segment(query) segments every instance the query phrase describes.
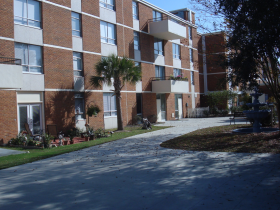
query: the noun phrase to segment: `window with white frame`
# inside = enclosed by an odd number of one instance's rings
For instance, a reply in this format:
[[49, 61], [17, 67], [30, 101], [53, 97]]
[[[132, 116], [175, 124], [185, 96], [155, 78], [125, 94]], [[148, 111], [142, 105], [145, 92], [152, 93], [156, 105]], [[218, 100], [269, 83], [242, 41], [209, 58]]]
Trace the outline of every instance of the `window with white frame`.
[[194, 85], [195, 84], [194, 81], [194, 71], [191, 71], [191, 84]]
[[134, 1], [132, 1], [132, 6], [133, 14], [133, 18], [137, 20], [139, 19], [138, 10], [138, 3]]
[[162, 13], [161, 13], [157, 11], [153, 10], [153, 21], [155, 22], [163, 20], [162, 19]]
[[180, 45], [176, 44], [173, 43], [173, 58], [180, 59]]
[[83, 119], [84, 119], [84, 115], [85, 111], [84, 113], [85, 108], [84, 101], [84, 97], [83, 93], [75, 93], [75, 110], [76, 120]]
[[189, 40], [192, 40], [192, 29], [189, 25], [188, 29], [189, 33]]
[[114, 10], [114, 6], [115, 4], [114, 0], [100, 0], [99, 3], [100, 6], [113, 10]]
[[178, 69], [174, 68], [173, 71], [173, 76], [176, 77], [182, 77], [182, 73], [181, 69]]
[[80, 14], [73, 12], [71, 13], [72, 25], [72, 35], [77, 36], [79, 36], [80, 38], [81, 34], [81, 27]]
[[116, 40], [115, 25], [107, 22], [101, 21], [100, 22], [101, 39], [101, 42], [105, 43], [116, 44]]
[[157, 66], [156, 64], [155, 69], [155, 77], [161, 80], [164, 80], [165, 78], [165, 68], [162, 66]]
[[15, 57], [19, 59], [21, 59], [22, 62], [23, 72], [38, 73], [43, 73], [42, 68], [42, 49], [40, 46], [24, 44], [22, 43], [15, 43]]
[[73, 64], [74, 76], [83, 76], [83, 72], [82, 57], [82, 53], [74, 52], [73, 53]]
[[115, 97], [114, 93], [103, 93], [103, 99], [104, 115], [105, 117], [116, 116], [117, 116], [116, 101], [116, 95]]
[[154, 54], [159, 55], [163, 55], [163, 41], [161, 39], [155, 38], [154, 39]]
[[139, 32], [134, 31], [134, 49], [136, 50], [140, 50], [139, 36]]
[[14, 0], [14, 23], [32, 26], [35, 27], [41, 28], [41, 5], [39, 1], [31, 0]]
[[190, 58], [190, 62], [193, 62], [193, 49], [190, 48], [189, 50]]

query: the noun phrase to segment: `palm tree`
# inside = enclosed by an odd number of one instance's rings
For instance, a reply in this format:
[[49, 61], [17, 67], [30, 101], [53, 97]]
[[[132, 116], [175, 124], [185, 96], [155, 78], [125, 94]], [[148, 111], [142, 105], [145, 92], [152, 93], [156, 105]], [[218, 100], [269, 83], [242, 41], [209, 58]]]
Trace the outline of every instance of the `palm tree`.
[[116, 55], [113, 54], [105, 58], [103, 58], [95, 65], [95, 69], [98, 76], [91, 76], [90, 81], [91, 85], [95, 87], [101, 87], [102, 83], [104, 83], [111, 86], [113, 81], [114, 90], [114, 94], [116, 97], [117, 114], [118, 130], [123, 130], [123, 123], [121, 105], [121, 91], [124, 86], [126, 82], [133, 84], [141, 80], [141, 67], [135, 66], [135, 62], [126, 57], [120, 58]]

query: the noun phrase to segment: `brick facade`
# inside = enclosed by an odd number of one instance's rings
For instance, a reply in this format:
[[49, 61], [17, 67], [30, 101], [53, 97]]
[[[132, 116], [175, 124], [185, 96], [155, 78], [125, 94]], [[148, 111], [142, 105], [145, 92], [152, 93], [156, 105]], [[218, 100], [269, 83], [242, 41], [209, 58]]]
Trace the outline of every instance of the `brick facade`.
[[86, 15], [82, 15], [82, 28], [83, 46], [83, 50], [91, 52], [94, 52], [101, 53], [100, 33], [100, 20]]
[[14, 24], [13, 5], [13, 1], [1, 0], [0, 1], [0, 6], [1, 4], [0, 11], [0, 15], [1, 13], [0, 20], [0, 35], [1, 37], [14, 38]]

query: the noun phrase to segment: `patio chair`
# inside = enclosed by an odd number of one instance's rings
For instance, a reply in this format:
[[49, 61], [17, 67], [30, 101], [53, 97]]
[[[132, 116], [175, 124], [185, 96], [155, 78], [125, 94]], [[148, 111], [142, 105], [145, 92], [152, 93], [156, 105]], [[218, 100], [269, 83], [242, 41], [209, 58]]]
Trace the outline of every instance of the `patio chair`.
[[29, 136], [33, 138], [34, 140], [36, 137], [40, 137], [42, 135], [40, 134], [35, 134], [33, 135], [29, 127], [29, 124], [28, 123], [24, 123], [25, 128]]
[[47, 125], [47, 133], [55, 138], [54, 139], [54, 140], [58, 138], [57, 126], [54, 124], [49, 124], [51, 125]]

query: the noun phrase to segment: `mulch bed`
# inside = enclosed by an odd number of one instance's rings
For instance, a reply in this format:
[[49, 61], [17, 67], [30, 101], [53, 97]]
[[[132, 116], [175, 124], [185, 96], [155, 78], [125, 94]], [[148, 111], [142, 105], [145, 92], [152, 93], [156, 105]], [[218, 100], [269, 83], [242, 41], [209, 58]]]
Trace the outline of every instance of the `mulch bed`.
[[192, 151], [202, 151], [225, 152], [255, 153], [269, 153], [280, 154], [280, 136], [279, 132], [267, 133], [238, 134], [231, 132], [232, 130], [247, 126], [241, 125], [232, 125], [230, 126], [223, 126], [201, 129], [162, 143], [160, 146], [167, 148], [176, 149], [180, 149]]

